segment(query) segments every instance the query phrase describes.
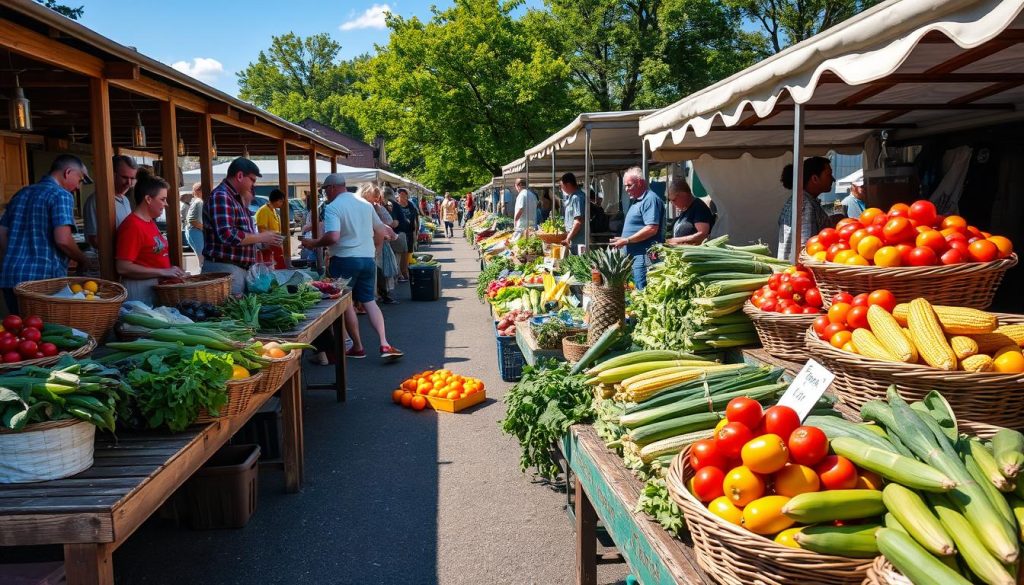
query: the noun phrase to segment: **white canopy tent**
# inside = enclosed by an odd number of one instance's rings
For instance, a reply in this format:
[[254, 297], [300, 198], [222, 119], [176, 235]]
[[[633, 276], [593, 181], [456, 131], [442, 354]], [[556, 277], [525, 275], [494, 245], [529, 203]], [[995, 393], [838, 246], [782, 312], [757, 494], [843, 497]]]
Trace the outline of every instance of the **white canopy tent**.
[[[338, 174], [344, 175], [348, 186], [354, 186], [366, 182], [387, 183], [395, 187], [404, 187], [434, 196], [434, 192], [413, 181], [382, 169], [359, 168], [338, 164], [337, 169]], [[309, 184], [309, 161], [305, 159], [288, 159], [287, 164], [288, 184]], [[277, 159], [257, 159], [253, 161], [258, 167], [262, 176], [256, 184], [260, 185], [277, 185], [279, 181], [279, 167]], [[317, 159], [317, 181], [322, 182], [331, 172], [331, 165], [329, 161]], [[213, 180], [218, 183], [226, 176], [230, 161], [213, 166]], [[196, 169], [183, 173], [186, 183], [199, 182], [200, 170]]]
[[[871, 146], [878, 131], [887, 131], [892, 141], [1024, 119], [1018, 104], [1024, 103], [1024, 0], [890, 0], [641, 120], [639, 128], [656, 161], [693, 160], [705, 184], [701, 161], [746, 157], [778, 160], [775, 173], [761, 176], [764, 187], [753, 192], [709, 187], [720, 209], [740, 210], [756, 198], [759, 211], [779, 209], [783, 198], [777, 180], [785, 160], [794, 160], [794, 176], [800, 176], [803, 157], [829, 151], [856, 152]], [[874, 157], [867, 156], [866, 165], [874, 163]], [[797, 216], [802, 206], [794, 205]]]

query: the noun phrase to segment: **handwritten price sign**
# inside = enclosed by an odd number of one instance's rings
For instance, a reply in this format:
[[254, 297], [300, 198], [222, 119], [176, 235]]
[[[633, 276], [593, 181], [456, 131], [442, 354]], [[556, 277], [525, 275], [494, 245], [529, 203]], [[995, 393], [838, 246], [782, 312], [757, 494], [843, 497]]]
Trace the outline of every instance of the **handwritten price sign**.
[[777, 404], [795, 409], [801, 421], [810, 413], [816, 403], [831, 384], [836, 376], [815, 360], [809, 360], [795, 378]]

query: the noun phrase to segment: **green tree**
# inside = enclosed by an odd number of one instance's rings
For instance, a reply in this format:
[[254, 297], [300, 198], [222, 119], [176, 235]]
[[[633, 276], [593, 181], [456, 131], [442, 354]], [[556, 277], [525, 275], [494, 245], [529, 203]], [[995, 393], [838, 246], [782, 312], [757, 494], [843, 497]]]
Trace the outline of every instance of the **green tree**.
[[272, 37], [270, 48], [259, 53], [257, 59], [237, 74], [240, 90], [238, 96], [291, 122], [297, 122], [309, 117], [349, 134], [361, 137], [358, 125], [352, 117], [344, 113], [343, 106], [344, 96], [352, 92], [356, 80], [358, 63], [368, 58], [363, 56], [347, 62], [337, 58], [342, 46], [325, 33], [303, 38], [292, 33]]
[[55, 0], [37, 0], [35, 1], [54, 11], [72, 20], [77, 20], [83, 16], [84, 12], [84, 6], [79, 6], [75, 8], [59, 3]]
[[876, 4], [879, 0], [729, 0], [734, 6], [742, 11], [745, 16], [759, 25], [767, 38], [772, 51], [777, 53], [789, 46], [811, 37], [843, 21]]
[[567, 90], [568, 66], [537, 39], [535, 33], [512, 15], [522, 0], [458, 0], [447, 10], [434, 9], [430, 21], [389, 16], [390, 39], [386, 46], [378, 47], [377, 55], [359, 67], [364, 79], [356, 83], [358, 94], [346, 97], [366, 134], [387, 136], [390, 159], [395, 168], [439, 189], [457, 189], [484, 182], [500, 172], [501, 165], [522, 155], [523, 149], [543, 139], [577, 113]]

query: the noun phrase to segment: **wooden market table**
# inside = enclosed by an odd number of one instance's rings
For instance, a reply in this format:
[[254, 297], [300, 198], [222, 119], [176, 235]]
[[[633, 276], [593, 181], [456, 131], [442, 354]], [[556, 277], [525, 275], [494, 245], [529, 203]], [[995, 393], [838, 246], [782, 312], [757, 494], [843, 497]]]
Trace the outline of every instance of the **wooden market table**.
[[591, 425], [574, 425], [562, 440], [561, 450], [575, 478], [576, 568], [576, 585], [597, 585], [597, 521], [601, 521], [634, 574], [643, 585], [670, 584], [709, 585], [714, 582], [698, 567], [690, 545], [672, 537], [658, 524], [636, 509], [637, 502], [644, 485], [623, 466], [621, 458], [607, 448]]
[[[241, 429], [274, 393], [253, 394], [244, 412], [206, 425], [197, 425], [179, 433], [162, 432], [118, 433], [116, 440], [106, 436], [97, 440], [94, 465], [86, 471], [64, 479], [28, 484], [0, 485], [0, 546], [19, 546], [53, 544], [63, 544], [68, 585], [113, 585], [112, 555], [160, 506]], [[301, 487], [303, 471], [303, 451], [301, 415], [301, 360], [292, 360], [280, 389], [283, 424], [283, 458], [286, 491], [294, 493]]]
[[288, 342], [311, 343], [321, 334], [333, 326], [334, 341], [337, 352], [335, 364], [335, 379], [333, 383], [321, 384], [308, 384], [306, 388], [314, 390], [333, 389], [336, 393], [336, 398], [339, 403], [346, 400], [346, 386], [347, 382], [344, 344], [345, 332], [344, 313], [352, 304], [351, 289], [345, 289], [344, 293], [337, 299], [323, 300], [312, 308], [306, 311], [306, 318], [298, 324], [294, 330], [274, 335]]

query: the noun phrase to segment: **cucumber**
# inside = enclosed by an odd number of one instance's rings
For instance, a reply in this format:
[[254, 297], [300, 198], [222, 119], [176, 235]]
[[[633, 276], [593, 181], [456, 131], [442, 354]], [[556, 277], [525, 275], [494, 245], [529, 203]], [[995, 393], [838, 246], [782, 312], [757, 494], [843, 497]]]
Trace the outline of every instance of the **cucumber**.
[[805, 425], [817, 427], [821, 429], [829, 439], [840, 437], [847, 437], [857, 439], [873, 447], [895, 453], [896, 450], [891, 443], [871, 430], [865, 425], [851, 422], [841, 418], [809, 416], [804, 422]]
[[836, 520], [849, 520], [874, 517], [884, 514], [886, 510], [881, 492], [873, 490], [855, 489], [802, 493], [790, 499], [782, 508], [782, 513], [800, 523], [811, 524]]
[[621, 328], [621, 323], [616, 323], [606, 329], [594, 344], [581, 358], [573, 367], [570, 371], [570, 375], [575, 375], [580, 373], [611, 347], [617, 339]]
[[801, 548], [824, 554], [856, 558], [873, 558], [879, 554], [874, 533], [881, 527], [876, 524], [842, 526], [820, 525], [805, 527], [794, 536], [794, 540], [799, 544]]
[[970, 581], [946, 565], [928, 552], [911, 538], [908, 534], [889, 528], [880, 528], [876, 533], [876, 540], [879, 551], [905, 576], [916, 585], [970, 585]]

